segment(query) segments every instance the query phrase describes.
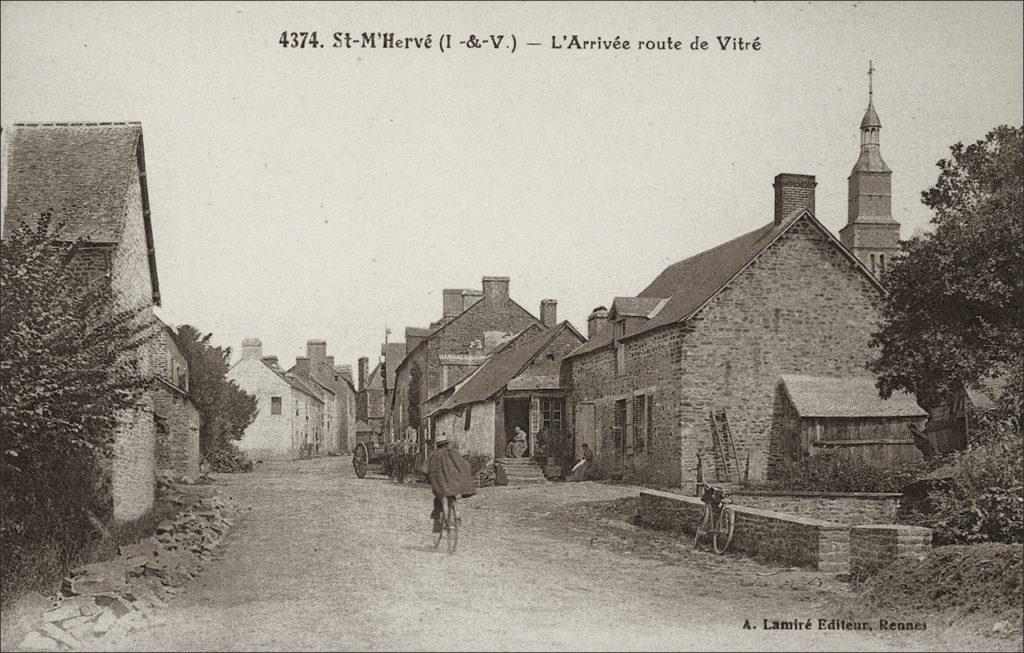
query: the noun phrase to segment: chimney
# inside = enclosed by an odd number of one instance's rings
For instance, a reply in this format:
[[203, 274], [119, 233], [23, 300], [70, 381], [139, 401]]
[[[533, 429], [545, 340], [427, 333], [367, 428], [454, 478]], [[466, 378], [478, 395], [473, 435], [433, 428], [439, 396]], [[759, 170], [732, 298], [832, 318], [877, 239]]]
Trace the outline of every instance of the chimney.
[[463, 309], [462, 289], [443, 289], [443, 318], [447, 319], [455, 316], [461, 313]]
[[587, 334], [588, 340], [593, 338], [601, 332], [607, 325], [608, 310], [603, 306], [597, 306], [592, 312], [588, 318], [587, 325]]
[[248, 358], [260, 359], [262, 356], [262, 341], [258, 338], [247, 338], [242, 341], [241, 359], [250, 359]]
[[313, 340], [308, 340], [306, 347], [307, 356], [315, 368], [322, 364], [326, 359], [327, 343], [323, 340], [315, 339]]
[[309, 358], [305, 357], [296, 357], [296, 374], [301, 377], [309, 377], [310, 363]]
[[264, 356], [261, 358], [262, 362], [263, 362], [276, 371], [282, 371], [279, 364], [277, 356], [271, 355], [269, 356]]
[[509, 296], [509, 277], [489, 276], [484, 276], [482, 280], [483, 297], [490, 299], [507, 299]]
[[350, 364], [342, 364], [335, 367], [335, 368], [343, 378], [347, 379], [351, 384], [354, 381], [352, 367]]
[[407, 327], [405, 331], [406, 349], [406, 354], [408, 354], [425, 339], [430, 330], [413, 327]]
[[335, 369], [335, 360], [334, 356], [327, 356], [326, 355], [325, 360], [326, 365], [332, 369]]
[[361, 391], [365, 389], [368, 371], [368, 357], [360, 357], [358, 360], [358, 383], [357, 390]]
[[541, 301], [540, 312], [540, 318], [542, 323], [548, 328], [554, 328], [557, 324], [557, 300], [551, 299], [544, 299]]
[[796, 211], [802, 209], [807, 209], [813, 214], [815, 210], [815, 189], [816, 183], [814, 175], [807, 175], [783, 173], [776, 176], [773, 186], [775, 190], [774, 213], [774, 222], [776, 226], [780, 225], [784, 219]]

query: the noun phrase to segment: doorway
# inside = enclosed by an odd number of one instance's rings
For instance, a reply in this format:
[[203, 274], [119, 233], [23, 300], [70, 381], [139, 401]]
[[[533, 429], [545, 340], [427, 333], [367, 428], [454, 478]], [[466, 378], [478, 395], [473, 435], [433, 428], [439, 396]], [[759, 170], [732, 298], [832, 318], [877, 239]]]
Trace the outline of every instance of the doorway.
[[505, 440], [506, 444], [512, 440], [514, 436], [516, 427], [520, 428], [527, 434], [529, 446], [525, 455], [532, 455], [532, 444], [529, 427], [530, 398], [523, 398], [521, 399], [506, 399], [504, 405], [504, 416]]

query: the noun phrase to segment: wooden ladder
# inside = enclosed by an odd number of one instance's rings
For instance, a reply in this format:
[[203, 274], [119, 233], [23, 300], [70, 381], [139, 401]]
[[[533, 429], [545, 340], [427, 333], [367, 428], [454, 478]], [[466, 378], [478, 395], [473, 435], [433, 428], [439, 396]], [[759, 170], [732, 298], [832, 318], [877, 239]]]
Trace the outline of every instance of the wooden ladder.
[[717, 411], [712, 409], [710, 413], [714, 446], [717, 454], [716, 467], [716, 474], [720, 466], [727, 482], [733, 482], [733, 471], [736, 475], [736, 481], [739, 481], [739, 475], [738, 458], [726, 411], [722, 410]]

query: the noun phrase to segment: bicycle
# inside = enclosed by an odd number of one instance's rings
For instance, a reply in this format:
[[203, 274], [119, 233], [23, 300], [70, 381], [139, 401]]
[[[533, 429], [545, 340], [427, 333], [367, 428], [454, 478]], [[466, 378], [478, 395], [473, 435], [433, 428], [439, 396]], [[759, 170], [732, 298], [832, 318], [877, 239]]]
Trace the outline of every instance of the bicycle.
[[706, 539], [710, 536], [712, 547], [715, 553], [722, 554], [727, 550], [732, 540], [735, 523], [735, 513], [729, 505], [731, 501], [726, 490], [714, 487], [706, 483], [699, 483], [705, 487], [701, 500], [705, 503], [705, 510], [701, 521], [694, 536], [694, 547], [706, 549]]
[[457, 516], [455, 504], [456, 504], [456, 496], [448, 496], [443, 503], [442, 511], [438, 519], [440, 526], [438, 532], [433, 533], [434, 539], [434, 550], [438, 549], [442, 539], [447, 539], [447, 550], [450, 555], [454, 553], [456, 549], [458, 540], [458, 529], [460, 521]]

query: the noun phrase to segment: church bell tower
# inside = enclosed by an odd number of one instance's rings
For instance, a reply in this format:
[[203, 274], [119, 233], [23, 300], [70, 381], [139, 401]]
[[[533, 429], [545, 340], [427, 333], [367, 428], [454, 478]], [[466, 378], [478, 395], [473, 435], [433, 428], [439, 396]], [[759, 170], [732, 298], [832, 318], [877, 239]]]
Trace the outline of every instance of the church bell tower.
[[873, 105], [873, 66], [869, 64], [869, 104], [860, 126], [860, 154], [848, 179], [848, 223], [840, 232], [841, 242], [856, 255], [873, 274], [880, 275], [899, 252], [899, 223], [892, 218], [891, 203], [891, 171], [882, 158], [880, 152], [880, 135], [881, 123]]

